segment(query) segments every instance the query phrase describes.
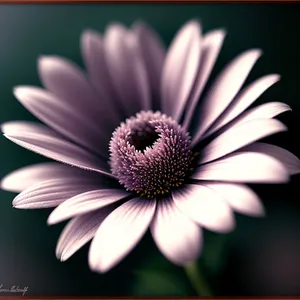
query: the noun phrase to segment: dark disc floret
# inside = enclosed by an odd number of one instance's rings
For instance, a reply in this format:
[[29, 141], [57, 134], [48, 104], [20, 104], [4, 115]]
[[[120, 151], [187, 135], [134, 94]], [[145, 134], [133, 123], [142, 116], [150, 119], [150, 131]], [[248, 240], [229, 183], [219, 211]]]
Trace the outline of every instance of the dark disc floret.
[[144, 197], [151, 198], [167, 195], [171, 190], [178, 188], [185, 181], [186, 177], [190, 170], [193, 157], [191, 149], [191, 137], [178, 123], [171, 118], [159, 112], [143, 111], [128, 119], [123, 123], [114, 131], [110, 144], [110, 162], [112, 174], [116, 176], [121, 184], [129, 191], [133, 191]]

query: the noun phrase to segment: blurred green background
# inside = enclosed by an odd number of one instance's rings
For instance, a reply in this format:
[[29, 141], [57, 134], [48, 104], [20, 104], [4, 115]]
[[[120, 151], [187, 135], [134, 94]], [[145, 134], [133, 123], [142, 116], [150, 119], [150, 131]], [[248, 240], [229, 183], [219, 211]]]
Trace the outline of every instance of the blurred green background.
[[[300, 123], [300, 44], [299, 40], [300, 6], [295, 4], [272, 4], [268, 5], [240, 4], [171, 4], [136, 4], [100, 5], [0, 5], [0, 123], [11, 120], [33, 120], [32, 116], [19, 104], [12, 94], [12, 88], [19, 84], [39, 85], [36, 62], [38, 56], [55, 54], [67, 57], [82, 65], [79, 48], [79, 36], [84, 29], [91, 28], [101, 31], [113, 20], [129, 25], [138, 18], [144, 20], [160, 33], [167, 45], [178, 28], [191, 17], [200, 19], [205, 31], [216, 28], [226, 28], [228, 34], [213, 73], [215, 75], [227, 61], [246, 49], [259, 47], [265, 52], [250, 75], [249, 80], [274, 72], [282, 75], [282, 80], [263, 95], [259, 101], [283, 101], [292, 106], [293, 112], [280, 117], [290, 128], [289, 133], [279, 134], [268, 140], [290, 150], [300, 157], [299, 129]], [[50, 210], [25, 211], [13, 209], [11, 203], [15, 195], [1, 190], [0, 198], [0, 286], [29, 286], [27, 295], [112, 296], [191, 296], [196, 295], [181, 269], [166, 261], [158, 251], [152, 241], [149, 233], [128, 257], [113, 270], [104, 275], [92, 273], [87, 264], [88, 245], [74, 255], [69, 261], [62, 263], [55, 258], [56, 242], [64, 224], [48, 227], [45, 223]], [[276, 186], [252, 186], [262, 198], [267, 212], [266, 219], [256, 219], [237, 215], [237, 228], [231, 235], [219, 235], [206, 232], [204, 252], [200, 261], [216, 296], [300, 295], [300, 176], [295, 176], [288, 185]], [[0, 177], [15, 169], [44, 159], [17, 146], [1, 137]]]

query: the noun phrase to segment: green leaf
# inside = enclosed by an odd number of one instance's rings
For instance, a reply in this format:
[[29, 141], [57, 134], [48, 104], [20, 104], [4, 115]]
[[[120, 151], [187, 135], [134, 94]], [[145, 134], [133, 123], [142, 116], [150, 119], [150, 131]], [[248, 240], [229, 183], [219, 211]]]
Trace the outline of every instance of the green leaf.
[[229, 242], [230, 236], [229, 234], [218, 234], [210, 232], [205, 232], [204, 243], [204, 248], [201, 256], [199, 262], [211, 275], [215, 275], [222, 270], [225, 265], [227, 259]]
[[175, 273], [170, 273], [159, 271], [136, 271], [135, 273], [136, 277], [133, 284], [133, 290], [132, 288], [133, 295], [140, 296], [186, 296], [190, 294], [190, 291], [186, 284], [184, 280], [181, 280], [180, 276]]
[[191, 296], [194, 292], [184, 272], [183, 268], [175, 265], [165, 258], [152, 243], [147, 249], [147, 255], [140, 262], [138, 267], [133, 272], [133, 281], [131, 287], [131, 294], [137, 296]]

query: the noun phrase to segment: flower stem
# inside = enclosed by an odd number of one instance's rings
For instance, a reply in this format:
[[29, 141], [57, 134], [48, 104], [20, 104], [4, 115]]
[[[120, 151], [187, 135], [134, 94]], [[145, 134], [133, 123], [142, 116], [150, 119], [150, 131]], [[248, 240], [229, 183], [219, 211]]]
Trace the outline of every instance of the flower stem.
[[197, 292], [199, 296], [212, 296], [212, 293], [201, 271], [197, 266], [195, 262], [194, 263], [190, 263], [184, 266], [184, 269], [189, 280], [192, 285]]

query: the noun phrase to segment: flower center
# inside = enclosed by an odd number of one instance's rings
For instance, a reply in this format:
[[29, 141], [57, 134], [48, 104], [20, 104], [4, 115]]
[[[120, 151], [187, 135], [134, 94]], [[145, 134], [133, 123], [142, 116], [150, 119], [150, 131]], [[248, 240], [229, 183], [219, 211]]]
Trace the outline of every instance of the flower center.
[[185, 180], [191, 169], [191, 165], [194, 157], [191, 150], [191, 139], [189, 134], [174, 120], [158, 112], [154, 113], [150, 111], [145, 112], [143, 111], [128, 119], [115, 130], [110, 141], [110, 164], [112, 173], [127, 190], [135, 192], [143, 197], [152, 198], [164, 196], [174, 189], [178, 188]]

